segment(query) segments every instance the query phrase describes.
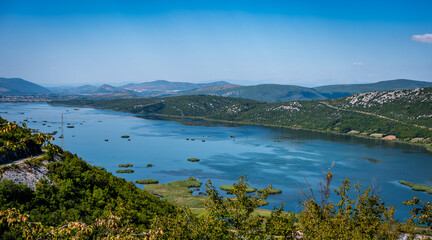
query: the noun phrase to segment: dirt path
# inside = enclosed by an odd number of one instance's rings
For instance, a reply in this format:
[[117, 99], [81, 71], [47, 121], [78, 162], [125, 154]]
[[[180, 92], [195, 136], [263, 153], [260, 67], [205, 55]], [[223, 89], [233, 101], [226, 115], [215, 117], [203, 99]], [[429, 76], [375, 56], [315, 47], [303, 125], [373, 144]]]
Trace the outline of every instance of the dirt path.
[[330, 103], [324, 102], [318, 102], [326, 106], [337, 110], [350, 112], [354, 112], [362, 114], [369, 115], [381, 118], [392, 121], [397, 122], [402, 124], [411, 125], [418, 127], [427, 129], [432, 130], [432, 128], [428, 128], [428, 127], [415, 124], [411, 124], [398, 120], [394, 119], [384, 116], [372, 113], [356, 110], [352, 110], [340, 108], [337, 107], [329, 104]]
[[34, 156], [28, 157], [23, 159], [19, 159], [14, 161], [2, 164], [0, 164], [0, 166], [8, 166], [12, 164], [16, 164], [18, 165], [24, 163], [24, 162], [33, 158], [35, 158], [43, 155], [47, 152], [42, 152], [41, 154]]

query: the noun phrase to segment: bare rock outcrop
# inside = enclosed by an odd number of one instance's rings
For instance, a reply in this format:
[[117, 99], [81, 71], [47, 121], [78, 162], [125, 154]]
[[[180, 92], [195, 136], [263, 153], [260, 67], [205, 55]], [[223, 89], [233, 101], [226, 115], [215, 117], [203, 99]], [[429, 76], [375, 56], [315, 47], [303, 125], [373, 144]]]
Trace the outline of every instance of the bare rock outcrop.
[[[48, 171], [47, 166], [49, 162], [45, 160], [38, 166], [30, 165], [26, 163], [19, 164], [14, 167], [7, 168], [0, 176], [1, 179], [8, 179], [12, 181], [17, 184], [23, 184], [34, 190], [36, 189], [36, 183], [43, 179], [48, 179], [47, 175]], [[61, 161], [60, 156], [55, 156], [53, 161]]]

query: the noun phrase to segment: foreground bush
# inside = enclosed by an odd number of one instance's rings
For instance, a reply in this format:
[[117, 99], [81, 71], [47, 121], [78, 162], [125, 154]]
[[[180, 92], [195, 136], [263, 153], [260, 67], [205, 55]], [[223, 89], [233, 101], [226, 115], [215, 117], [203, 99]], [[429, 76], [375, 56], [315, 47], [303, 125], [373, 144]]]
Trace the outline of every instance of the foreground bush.
[[[360, 183], [352, 186], [350, 180], [345, 179], [340, 187], [334, 191], [339, 199], [335, 204], [329, 200], [331, 191], [330, 188], [330, 183], [332, 179], [332, 174], [328, 172], [325, 179], [325, 183], [320, 192], [322, 198], [319, 203], [313, 196], [303, 203], [304, 210], [300, 213], [299, 222], [299, 229], [307, 239], [399, 239], [404, 231], [409, 232], [413, 230], [410, 224], [403, 224], [394, 219], [395, 207], [386, 207], [385, 204], [378, 195], [370, 187], [362, 191]], [[354, 194], [350, 192], [354, 187]]]

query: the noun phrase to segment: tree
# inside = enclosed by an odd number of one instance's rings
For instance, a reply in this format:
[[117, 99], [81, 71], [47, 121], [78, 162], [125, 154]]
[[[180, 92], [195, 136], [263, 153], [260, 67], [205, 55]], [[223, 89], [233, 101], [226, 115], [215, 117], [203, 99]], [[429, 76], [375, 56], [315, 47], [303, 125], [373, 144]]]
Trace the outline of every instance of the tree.
[[412, 206], [416, 206], [412, 211], [411, 209], [410, 213], [412, 217], [414, 221], [415, 220], [420, 224], [426, 224], [432, 231], [432, 203], [430, 202], [422, 202], [419, 198], [415, 197], [411, 200], [403, 202], [405, 205]]

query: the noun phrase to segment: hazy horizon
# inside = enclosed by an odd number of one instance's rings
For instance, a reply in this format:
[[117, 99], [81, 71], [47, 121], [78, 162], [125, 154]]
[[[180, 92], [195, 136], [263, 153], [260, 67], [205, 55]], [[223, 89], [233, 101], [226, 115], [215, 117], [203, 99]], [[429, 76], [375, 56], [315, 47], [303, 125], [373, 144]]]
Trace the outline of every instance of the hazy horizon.
[[0, 1], [0, 76], [21, 78], [48, 87], [53, 86], [93, 84], [108, 84], [116, 86], [132, 83], [150, 82], [160, 79], [176, 82], [189, 82], [198, 83], [218, 81], [227, 81], [234, 84], [251, 85], [267, 83], [296, 85], [311, 87], [323, 85], [368, 83], [396, 79], [409, 79], [432, 82], [432, 16], [429, 12], [432, 7], [432, 1], [367, 1], [357, 2], [335, 1], [330, 2], [312, 1], [291, 2], [281, 1], [127, 1], [77, 1], [69, 2], [51, 1]]

